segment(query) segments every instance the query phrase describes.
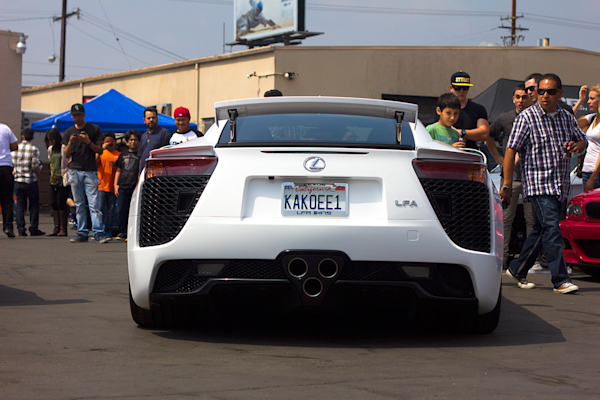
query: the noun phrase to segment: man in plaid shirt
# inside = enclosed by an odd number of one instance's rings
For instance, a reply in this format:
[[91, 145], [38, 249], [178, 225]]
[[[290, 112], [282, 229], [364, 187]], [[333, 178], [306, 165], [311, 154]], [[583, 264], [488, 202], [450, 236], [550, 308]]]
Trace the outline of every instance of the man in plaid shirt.
[[17, 227], [19, 236], [27, 236], [25, 228], [25, 209], [27, 201], [29, 201], [30, 223], [29, 231], [32, 236], [38, 236], [46, 234], [38, 229], [39, 217], [39, 191], [37, 181], [37, 177], [40, 171], [40, 165], [39, 152], [38, 148], [30, 143], [33, 139], [34, 133], [32, 129], [25, 129], [22, 133], [22, 141], [18, 146], [17, 150], [11, 153], [12, 159], [14, 166], [14, 188], [17, 199]]
[[526, 200], [532, 202], [536, 218], [532, 232], [527, 238], [519, 257], [511, 262], [506, 273], [523, 289], [535, 288], [535, 284], [528, 282], [526, 277], [543, 247], [554, 284], [554, 293], [570, 293], [578, 290], [577, 286], [571, 283], [562, 251], [562, 238], [559, 224], [561, 212], [564, 207], [570, 187], [570, 154], [583, 152], [587, 144], [584, 133], [580, 130], [574, 116], [558, 106], [558, 102], [563, 93], [561, 79], [555, 74], [545, 74], [538, 84], [538, 102], [519, 114], [515, 120], [504, 158], [504, 185], [499, 193], [503, 201], [509, 204], [512, 193], [512, 179], [515, 161], [515, 153], [520, 152], [522, 168], [522, 183]]

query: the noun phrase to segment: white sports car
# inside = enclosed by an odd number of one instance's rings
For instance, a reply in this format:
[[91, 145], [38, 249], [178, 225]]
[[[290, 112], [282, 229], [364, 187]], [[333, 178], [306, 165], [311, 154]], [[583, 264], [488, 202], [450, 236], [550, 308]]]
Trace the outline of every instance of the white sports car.
[[433, 140], [417, 118], [417, 105], [372, 99], [318, 97], [273, 97], [220, 102], [215, 104], [216, 122], [202, 138], [153, 151], [132, 200], [128, 230], [128, 255], [131, 313], [136, 324], [149, 327], [184, 324], [197, 305], [216, 311], [221, 305], [309, 310], [353, 310], [373, 306], [387, 309], [444, 310], [434, 314], [445, 324], [461, 324], [462, 330], [486, 333], [496, 329], [500, 312], [503, 236], [501, 204], [482, 157]]

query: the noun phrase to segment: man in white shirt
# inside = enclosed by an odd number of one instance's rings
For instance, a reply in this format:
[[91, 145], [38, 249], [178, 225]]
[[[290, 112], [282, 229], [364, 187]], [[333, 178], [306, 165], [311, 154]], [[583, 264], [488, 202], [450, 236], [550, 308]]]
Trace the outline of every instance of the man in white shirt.
[[192, 140], [204, 135], [202, 133], [197, 131], [190, 128], [190, 114], [189, 109], [183, 107], [179, 107], [175, 110], [174, 114], [176, 125], [178, 129], [172, 133], [167, 142], [162, 145], [174, 145], [182, 143], [186, 141]]
[[13, 229], [13, 194], [14, 190], [13, 167], [11, 152], [17, 150], [18, 146], [18, 140], [7, 125], [0, 123], [0, 205], [2, 209], [3, 221], [3, 231], [10, 239], [15, 237]]

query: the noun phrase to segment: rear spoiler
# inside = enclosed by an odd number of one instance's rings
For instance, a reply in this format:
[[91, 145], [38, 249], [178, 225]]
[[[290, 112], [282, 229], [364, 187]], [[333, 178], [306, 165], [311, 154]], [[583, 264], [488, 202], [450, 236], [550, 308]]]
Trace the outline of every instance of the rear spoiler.
[[232, 116], [241, 117], [263, 115], [296, 113], [294, 114], [317, 113], [358, 115], [395, 119], [399, 113], [403, 115], [402, 120], [411, 123], [416, 123], [418, 114], [418, 106], [414, 104], [383, 100], [356, 98], [338, 97], [302, 96], [274, 97], [234, 100], [215, 103], [215, 124], [220, 120], [230, 120]]
[[202, 146], [191, 147], [181, 148], [176, 147], [168, 148], [169, 147], [157, 149], [150, 152], [150, 158], [169, 158], [178, 157], [201, 156], [216, 156], [213, 146], [209, 145]]

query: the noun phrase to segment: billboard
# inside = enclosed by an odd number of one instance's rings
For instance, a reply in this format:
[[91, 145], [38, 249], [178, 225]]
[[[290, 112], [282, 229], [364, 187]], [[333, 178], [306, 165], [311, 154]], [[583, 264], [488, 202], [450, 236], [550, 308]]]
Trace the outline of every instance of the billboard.
[[255, 40], [285, 34], [283, 33], [302, 31], [304, 30], [304, 22], [305, 0], [234, 0], [234, 35], [237, 41], [242, 40]]

